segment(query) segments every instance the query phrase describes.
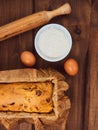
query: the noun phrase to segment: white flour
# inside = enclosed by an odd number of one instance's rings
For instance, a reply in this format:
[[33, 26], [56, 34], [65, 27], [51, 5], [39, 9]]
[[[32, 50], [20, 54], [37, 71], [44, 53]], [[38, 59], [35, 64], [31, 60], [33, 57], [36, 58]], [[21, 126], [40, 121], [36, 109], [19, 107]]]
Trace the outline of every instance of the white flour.
[[40, 51], [47, 57], [53, 58], [57, 58], [63, 56], [65, 54], [68, 44], [68, 40], [64, 32], [63, 31], [53, 27], [49, 28], [44, 31], [40, 34], [38, 42]]

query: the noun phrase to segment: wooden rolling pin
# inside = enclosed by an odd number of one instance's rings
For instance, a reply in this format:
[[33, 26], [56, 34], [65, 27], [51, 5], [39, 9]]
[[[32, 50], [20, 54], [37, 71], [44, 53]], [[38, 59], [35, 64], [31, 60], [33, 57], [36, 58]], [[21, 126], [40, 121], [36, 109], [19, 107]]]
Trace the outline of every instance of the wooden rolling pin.
[[65, 4], [57, 9], [56, 9], [52, 11], [43, 11], [30, 15], [15, 21], [8, 24], [0, 27], [0, 41], [2, 41], [9, 38], [17, 35], [27, 31], [35, 28], [45, 24], [47, 23], [53, 18], [60, 15], [70, 14], [71, 12], [71, 6], [67, 3]]

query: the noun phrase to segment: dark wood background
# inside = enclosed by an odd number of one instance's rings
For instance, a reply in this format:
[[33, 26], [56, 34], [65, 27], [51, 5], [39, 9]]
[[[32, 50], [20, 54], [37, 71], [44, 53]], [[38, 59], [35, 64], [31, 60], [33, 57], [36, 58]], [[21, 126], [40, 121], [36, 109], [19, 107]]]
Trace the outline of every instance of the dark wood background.
[[[50, 23], [57, 23], [62, 25], [66, 27], [70, 32], [72, 36], [73, 40], [73, 46], [71, 51], [67, 58], [62, 61], [55, 63], [50, 63], [45, 61], [38, 56], [34, 48], [34, 37], [38, 29], [31, 31], [25, 33], [15, 37], [2, 42], [0, 42], [0, 70], [16, 69], [21, 68], [25, 68], [25, 67], [20, 61], [20, 53], [25, 50], [27, 50], [31, 51], [35, 54], [37, 58], [37, 62], [34, 68], [44, 68], [51, 67], [56, 69], [61, 72], [66, 76], [66, 81], [70, 84], [70, 88], [66, 94], [70, 97], [72, 103], [72, 107], [70, 113], [67, 123], [67, 129], [65, 130], [98, 130], [98, 100], [97, 102], [98, 96], [98, 0], [0, 0], [0, 26], [1, 26], [15, 20], [36, 12], [43, 10], [51, 10], [58, 7], [66, 2], [70, 3], [72, 7], [72, 11], [71, 15], [57, 17], [50, 21]], [[73, 77], [68, 76], [64, 71], [63, 66], [64, 61], [69, 57], [73, 57], [74, 58], [78, 61], [79, 65], [79, 72], [77, 76]], [[18, 126], [15, 130], [31, 130], [35, 128], [30, 124], [23, 123]], [[0, 126], [0, 130], [5, 130], [4, 126]]]

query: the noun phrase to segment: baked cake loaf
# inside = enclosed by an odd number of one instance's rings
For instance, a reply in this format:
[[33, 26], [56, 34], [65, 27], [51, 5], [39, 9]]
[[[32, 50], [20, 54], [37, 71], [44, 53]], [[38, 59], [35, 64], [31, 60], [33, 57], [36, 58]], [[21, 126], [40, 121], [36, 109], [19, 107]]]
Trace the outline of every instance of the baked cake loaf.
[[0, 121], [8, 130], [12, 129], [13, 130], [16, 124], [23, 121], [34, 124], [36, 130], [50, 130], [52, 126], [54, 130], [65, 130], [66, 122], [69, 112], [71, 105], [69, 98], [65, 95], [65, 91], [69, 88], [68, 84], [65, 81], [65, 77], [60, 73], [55, 70], [49, 69], [44, 70], [42, 69], [39, 70], [35, 69], [19, 69], [17, 70], [0, 71]]
[[53, 89], [52, 91], [53, 87], [53, 86], [52, 82], [46, 82], [42, 83], [43, 82], [39, 83], [14, 83], [4, 84], [0, 84], [0, 99], [4, 99], [2, 100], [0, 100], [0, 111], [18, 111], [16, 112], [20, 111], [23, 112], [23, 111], [27, 112], [31, 112], [46, 113], [51, 112], [53, 108], [52, 95]]

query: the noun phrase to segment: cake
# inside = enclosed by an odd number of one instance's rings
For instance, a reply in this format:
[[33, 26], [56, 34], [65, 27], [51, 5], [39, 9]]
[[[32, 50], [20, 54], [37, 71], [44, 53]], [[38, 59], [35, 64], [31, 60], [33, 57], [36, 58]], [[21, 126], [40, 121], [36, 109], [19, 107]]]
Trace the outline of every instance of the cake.
[[60, 125], [65, 128], [66, 121], [68, 116], [71, 105], [69, 98], [65, 94], [65, 92], [69, 87], [66, 81], [65, 83], [65, 78], [62, 74], [55, 70], [51, 69], [39, 69], [41, 70], [33, 69], [19, 69], [17, 70], [0, 71], [0, 122], [5, 125], [5, 127], [9, 129], [11, 128], [20, 121], [24, 119], [24, 121], [35, 124], [35, 128], [37, 127], [41, 128], [44, 125], [54, 124], [56, 129], [57, 130], [57, 124]]
[[24, 112], [31, 112], [46, 113], [51, 112], [53, 108], [52, 95], [53, 89], [52, 91], [53, 87], [53, 86], [52, 82], [43, 82], [39, 83], [14, 83], [4, 84], [0, 84], [0, 98], [4, 100], [0, 100], [0, 111], [14, 111], [15, 113], [15, 111], [19, 112], [17, 111]]

